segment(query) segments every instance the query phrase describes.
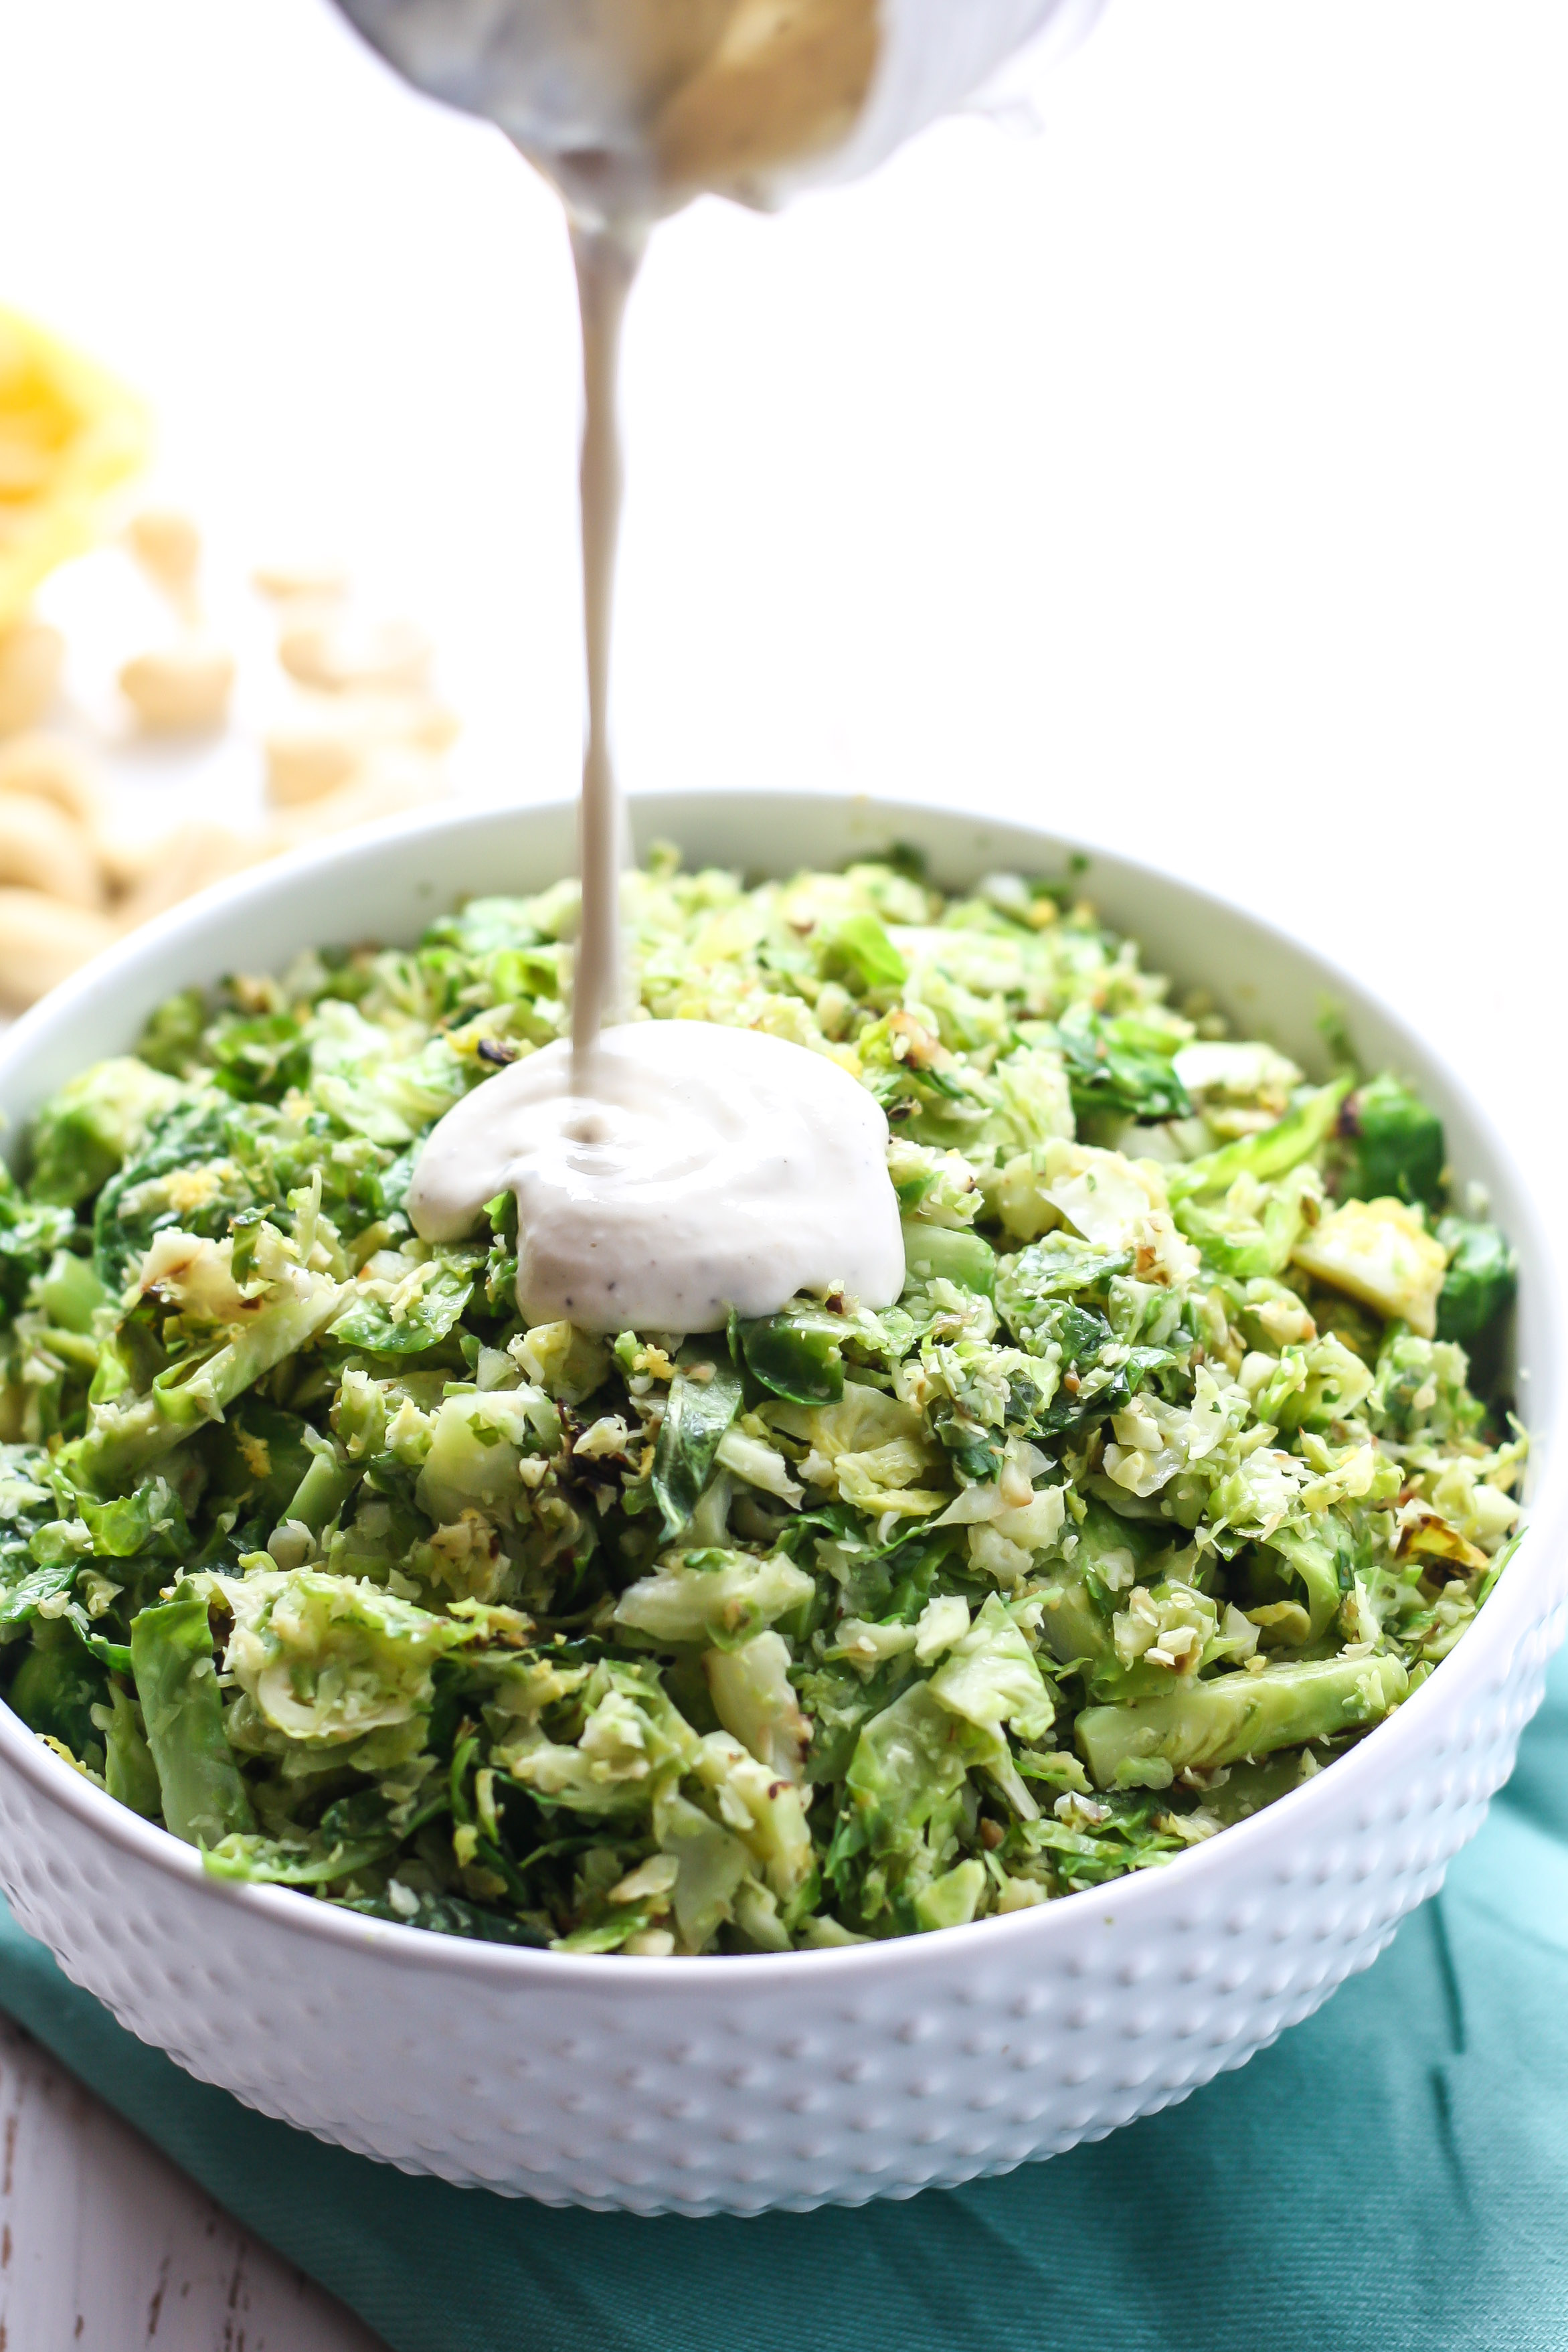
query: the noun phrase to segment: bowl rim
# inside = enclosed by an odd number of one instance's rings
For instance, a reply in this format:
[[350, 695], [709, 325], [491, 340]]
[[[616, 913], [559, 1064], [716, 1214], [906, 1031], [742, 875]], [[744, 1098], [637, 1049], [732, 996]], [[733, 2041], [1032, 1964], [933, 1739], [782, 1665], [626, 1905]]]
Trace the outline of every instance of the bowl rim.
[[[1483, 1611], [1462, 1640], [1419, 1688], [1345, 1756], [1251, 1816], [1154, 1867], [1035, 1906], [931, 1933], [779, 1953], [638, 1957], [634, 1976], [604, 1968], [606, 1957], [455, 1937], [338, 1908], [290, 1888], [223, 1878], [206, 1869], [199, 1852], [113, 1799], [54, 1753], [0, 1700], [0, 1762], [130, 1857], [236, 1912], [403, 1969], [433, 1968], [523, 1989], [626, 1995], [632, 1990], [709, 1998], [721, 1985], [788, 1983], [812, 1968], [819, 1989], [862, 1990], [880, 1969], [963, 1958], [978, 1937], [998, 1953], [1003, 1940], [1067, 1935], [1097, 1905], [1108, 1926], [1129, 1924], [1169, 1890], [1172, 1864], [1197, 1906], [1206, 1879], [1244, 1864], [1254, 1846], [1324, 1808], [1375, 1788], [1396, 1747], [1419, 1739], [1428, 1714], [1457, 1692], [1456, 1665], [1479, 1686], [1495, 1653], [1511, 1650], [1548, 1619], [1559, 1596], [1546, 1569], [1557, 1522], [1568, 1515], [1568, 1396], [1547, 1426], [1531, 1434], [1547, 1452], [1546, 1474], [1530, 1505], [1531, 1545], [1506, 1566]], [[1037, 840], [1043, 855], [1110, 866], [1291, 949], [1380, 1018], [1394, 1036], [1435, 1064], [1468, 1125], [1487, 1150], [1514, 1175], [1529, 1240], [1546, 1287], [1542, 1325], [1555, 1334], [1566, 1328], [1564, 1271], [1529, 1161], [1518, 1160], [1464, 1077], [1441, 1051], [1354, 975], [1287, 924], [1266, 923], [1236, 900], [1095, 841], [1080, 842], [1000, 813], [871, 795], [762, 790], [629, 794], [633, 821], [712, 803], [845, 808], [916, 824], [923, 819], [984, 824]], [[288, 891], [293, 881], [430, 836], [485, 832], [507, 819], [560, 822], [577, 804], [565, 797], [419, 810], [252, 867], [171, 908], [106, 951], [26, 1012], [0, 1039], [0, 1074], [78, 1008], [188, 932]], [[1520, 1556], [1540, 1564], [1540, 1577], [1518, 1578]]]

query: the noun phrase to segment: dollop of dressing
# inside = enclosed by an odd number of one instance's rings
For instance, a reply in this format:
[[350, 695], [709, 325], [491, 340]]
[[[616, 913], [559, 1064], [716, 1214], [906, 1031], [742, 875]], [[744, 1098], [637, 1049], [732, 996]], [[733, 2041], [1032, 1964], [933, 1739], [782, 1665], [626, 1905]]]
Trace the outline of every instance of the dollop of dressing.
[[871, 1307], [893, 1304], [904, 1287], [904, 1259], [897, 1202], [885, 1166], [886, 1118], [873, 1097], [834, 1061], [766, 1034], [690, 1021], [648, 1021], [607, 1028], [596, 1041], [591, 1098], [575, 1090], [571, 1045], [555, 1043], [483, 1083], [440, 1120], [424, 1145], [407, 1196], [415, 1232], [436, 1244], [472, 1234], [485, 1202], [510, 1189], [518, 1203], [518, 1307], [529, 1323], [564, 1319], [593, 1331], [703, 1332], [720, 1328], [731, 1308], [747, 1318], [774, 1312], [800, 1289], [824, 1294], [839, 1288]]

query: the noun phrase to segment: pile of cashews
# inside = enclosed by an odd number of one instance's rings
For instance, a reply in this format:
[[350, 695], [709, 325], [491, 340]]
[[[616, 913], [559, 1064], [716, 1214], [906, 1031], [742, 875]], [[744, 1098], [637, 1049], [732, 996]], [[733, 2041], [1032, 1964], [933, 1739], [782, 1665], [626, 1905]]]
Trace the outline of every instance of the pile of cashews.
[[[60, 693], [68, 649], [62, 632], [30, 613], [0, 632], [0, 1012], [24, 1009], [127, 930], [221, 878], [319, 835], [347, 829], [443, 796], [447, 788], [440, 758], [459, 731], [457, 720], [431, 690], [432, 645], [413, 623], [360, 618], [345, 574], [331, 566], [272, 565], [252, 575], [277, 614], [277, 655], [291, 699], [262, 738], [267, 810], [258, 828], [189, 819], [150, 832], [78, 742], [46, 724]], [[213, 736], [228, 727], [238, 663], [205, 629], [200, 593], [202, 535], [187, 515], [152, 508], [133, 517], [124, 534], [131, 554], [172, 610], [173, 636], [122, 664], [117, 684], [134, 729], [151, 738]]]

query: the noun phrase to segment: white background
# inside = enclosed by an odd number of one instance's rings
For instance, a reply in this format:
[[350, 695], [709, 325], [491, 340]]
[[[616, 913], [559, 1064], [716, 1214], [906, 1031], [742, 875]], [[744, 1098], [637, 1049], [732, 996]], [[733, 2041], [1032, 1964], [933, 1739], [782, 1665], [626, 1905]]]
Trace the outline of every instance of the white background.
[[[899, 793], [1017, 812], [1227, 888], [1353, 964], [1452, 1052], [1532, 1158], [1563, 1143], [1562, 995], [1568, 379], [1563, 270], [1568, 235], [1568, 16], [1536, 0], [1116, 0], [1086, 48], [1038, 86], [1035, 135], [971, 119], [930, 132], [872, 182], [765, 219], [706, 204], [661, 231], [634, 302], [625, 397], [632, 471], [615, 698], [622, 769], [631, 787], [765, 782]], [[85, 341], [155, 396], [171, 479], [252, 547], [344, 549], [434, 623], [468, 727], [464, 779], [487, 794], [557, 797], [573, 789], [580, 720], [572, 485], [576, 350], [564, 236], [553, 199], [497, 137], [410, 99], [313, 0], [0, 0], [0, 294]]]

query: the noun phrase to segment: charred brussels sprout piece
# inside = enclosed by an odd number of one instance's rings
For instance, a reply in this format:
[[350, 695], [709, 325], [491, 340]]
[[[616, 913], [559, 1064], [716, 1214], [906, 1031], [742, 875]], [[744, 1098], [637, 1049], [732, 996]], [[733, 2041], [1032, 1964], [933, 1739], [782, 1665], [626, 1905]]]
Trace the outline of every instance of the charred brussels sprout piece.
[[665, 1555], [656, 1574], [633, 1583], [620, 1598], [614, 1622], [645, 1633], [666, 1646], [699, 1642], [710, 1647], [731, 1648], [750, 1641], [760, 1630], [808, 1602], [814, 1592], [810, 1579], [781, 1555], [761, 1559], [737, 1551], [709, 1548]]
[[77, 1230], [70, 1208], [35, 1204], [19, 1194], [4, 1166], [0, 1163], [0, 1307], [14, 1313], [26, 1302], [31, 1283], [72, 1241]]
[[1295, 1244], [1293, 1262], [1321, 1282], [1367, 1305], [1385, 1318], [1406, 1322], [1424, 1339], [1434, 1336], [1437, 1300], [1446, 1268], [1446, 1253], [1426, 1228], [1422, 1213], [1388, 1195], [1370, 1202], [1348, 1201], [1324, 1217]]
[[98, 1198], [93, 1219], [94, 1265], [100, 1279], [111, 1293], [122, 1293], [157, 1231], [171, 1226], [218, 1239], [227, 1233], [234, 1215], [256, 1204], [256, 1189], [231, 1148], [233, 1108], [222, 1097], [204, 1096], [176, 1102], [158, 1118], [121, 1165], [108, 1177]]
[[1098, 1787], [1167, 1787], [1181, 1769], [1212, 1769], [1373, 1724], [1406, 1696], [1409, 1677], [1396, 1656], [1359, 1656], [1270, 1667], [1258, 1675], [1237, 1674], [1193, 1683], [1186, 1690], [1123, 1706], [1090, 1708], [1077, 1718], [1078, 1746]]
[[266, 1373], [314, 1341], [333, 1316], [342, 1294], [330, 1277], [289, 1269], [273, 1281], [262, 1281], [244, 1304], [256, 1311], [226, 1320], [217, 1328], [234, 1334], [212, 1350], [200, 1346], [155, 1371], [145, 1392], [128, 1382], [92, 1397], [89, 1428], [61, 1457], [68, 1474], [88, 1489], [104, 1495], [132, 1482], [204, 1426], [222, 1419], [225, 1409]]
[[108, 1721], [101, 1707], [93, 1711], [93, 1722], [103, 1728], [106, 1752], [105, 1777], [109, 1794], [144, 1818], [157, 1822], [162, 1812], [162, 1792], [158, 1774], [146, 1739], [141, 1709], [118, 1685], [110, 1685]]
[[256, 1883], [318, 1887], [350, 1881], [393, 1853], [409, 1832], [446, 1809], [446, 1798], [439, 1790], [423, 1803], [396, 1812], [381, 1792], [372, 1790], [329, 1804], [315, 1830], [279, 1839], [234, 1831], [204, 1854], [211, 1874]]
[[804, 1307], [737, 1327], [747, 1369], [774, 1395], [797, 1404], [833, 1402], [842, 1396], [844, 1378], [841, 1348], [845, 1330], [841, 1318]]
[[1075, 1006], [1057, 1026], [1071, 1085], [1073, 1108], [1081, 1120], [1110, 1116], [1146, 1122], [1189, 1118], [1194, 1108], [1174, 1065], [1173, 1057], [1182, 1040], [1182, 1034], [1167, 1032], [1131, 1017], [1105, 1019]]
[[231, 1834], [252, 1832], [255, 1823], [250, 1800], [225, 1732], [206, 1601], [194, 1593], [141, 1610], [132, 1622], [131, 1647], [133, 1669], [150, 1749], [158, 1776], [164, 1820], [171, 1832], [189, 1843], [211, 1848]]
[[95, 1315], [113, 1302], [89, 1262], [67, 1250], [57, 1251], [37, 1286], [37, 1300], [55, 1328], [83, 1336], [92, 1330]]
[[688, 1522], [714, 1468], [720, 1444], [741, 1407], [741, 1377], [717, 1346], [711, 1353], [695, 1352], [677, 1367], [657, 1441], [653, 1469], [653, 1488], [667, 1537], [674, 1538]]
[[289, 1088], [303, 1084], [309, 1073], [309, 1046], [297, 1021], [285, 1013], [244, 1019], [234, 1019], [215, 1024], [207, 1042], [216, 1070], [216, 1084], [241, 1101], [277, 1102]]
[[83, 1759], [96, 1742], [101, 1748], [102, 1737], [94, 1725], [93, 1709], [105, 1696], [104, 1670], [92, 1659], [68, 1620], [41, 1624], [7, 1694], [12, 1709], [36, 1732], [53, 1738]]
[[1339, 1132], [1351, 1147], [1343, 1193], [1346, 1199], [1392, 1198], [1431, 1207], [1441, 1196], [1447, 1146], [1441, 1120], [1417, 1095], [1395, 1076], [1385, 1074], [1346, 1097], [1340, 1115]]
[[997, 1252], [984, 1236], [970, 1231], [934, 1225], [912, 1218], [902, 1221], [907, 1276], [911, 1282], [949, 1281], [963, 1288], [988, 1297], [995, 1296], [998, 1268]]
[[425, 932], [425, 946], [453, 950], [464, 960], [476, 961], [501, 951], [538, 950], [550, 935], [549, 929], [540, 929], [539, 910], [532, 901], [492, 896], [471, 898], [457, 914], [438, 919]]
[[1110, 1280], [1131, 1271], [1134, 1252], [1097, 1246], [1060, 1230], [1003, 1258], [998, 1265], [997, 1299], [1003, 1319], [1027, 1347], [1031, 1330], [1051, 1321], [1050, 1309], [1091, 1293], [1104, 1297]]
[[1505, 1235], [1494, 1225], [1451, 1217], [1440, 1221], [1437, 1237], [1448, 1253], [1448, 1265], [1437, 1300], [1437, 1332], [1439, 1339], [1470, 1342], [1484, 1335], [1511, 1304], [1517, 1290], [1517, 1258]]
[[298, 1414], [283, 1410], [254, 1393], [245, 1396], [203, 1440], [211, 1478], [207, 1494], [221, 1515], [233, 1511], [235, 1524], [254, 1529], [257, 1549], [287, 1514], [287, 1505], [311, 1465], [310, 1424]]
[[76, 1580], [79, 1559], [69, 1555], [37, 1565], [27, 1549], [6, 1548], [5, 1565], [9, 1574], [0, 1597], [0, 1639], [7, 1639], [10, 1629], [31, 1625], [37, 1620], [41, 1604], [68, 1594]]
[[43, 1107], [34, 1130], [33, 1196], [39, 1201], [70, 1207], [94, 1194], [140, 1145], [153, 1121], [181, 1097], [182, 1090], [174, 1079], [131, 1055], [100, 1063], [67, 1085]]
[[201, 1046], [209, 1014], [203, 991], [193, 987], [170, 999], [155, 1012], [143, 1033], [137, 1048], [138, 1058], [152, 1068], [180, 1079], [201, 1068]]
[[1168, 1171], [1166, 1189], [1173, 1202], [1226, 1191], [1244, 1176], [1260, 1184], [1272, 1182], [1312, 1157], [1333, 1132], [1352, 1082], [1348, 1075], [1318, 1090], [1272, 1126]]
[[434, 1347], [457, 1327], [468, 1303], [483, 1260], [479, 1251], [455, 1249], [440, 1251], [433, 1256], [408, 1260], [404, 1272], [381, 1283], [386, 1297], [361, 1291], [332, 1325], [332, 1337], [340, 1343], [370, 1352], [393, 1356], [415, 1355]]
[[908, 977], [907, 966], [882, 924], [873, 915], [851, 914], [820, 927], [818, 936], [826, 970], [842, 971], [866, 991], [896, 990]]
[[285, 1518], [317, 1538], [340, 1513], [359, 1482], [359, 1474], [342, 1448], [308, 1429], [307, 1438], [312, 1459], [286, 1508]]
[[413, 1891], [394, 1880], [392, 1889], [382, 1895], [340, 1898], [341, 1908], [394, 1924], [459, 1937], [517, 1947], [540, 1948], [551, 1941], [549, 1927], [484, 1909], [455, 1896]]
[[78, 1496], [78, 1507], [96, 1559], [106, 1562], [141, 1558], [179, 1560], [189, 1551], [191, 1539], [185, 1511], [178, 1496], [164, 1478], [156, 1476], [142, 1482], [131, 1495], [99, 1502], [87, 1496]]
[[846, 1817], [851, 1838], [880, 1853], [911, 1844], [934, 1822], [945, 1828], [962, 1801], [970, 1758], [965, 1750], [977, 1744], [963, 1721], [940, 1705], [924, 1682], [915, 1682], [862, 1730], [844, 1780], [854, 1810]]

